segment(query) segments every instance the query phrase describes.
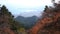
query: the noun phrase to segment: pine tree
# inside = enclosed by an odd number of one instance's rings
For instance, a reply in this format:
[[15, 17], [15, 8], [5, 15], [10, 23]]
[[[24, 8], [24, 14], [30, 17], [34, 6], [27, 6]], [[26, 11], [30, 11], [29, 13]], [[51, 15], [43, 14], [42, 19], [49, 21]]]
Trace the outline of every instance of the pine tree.
[[4, 14], [7, 14], [8, 12], [8, 10], [4, 4], [1, 8], [1, 12]]

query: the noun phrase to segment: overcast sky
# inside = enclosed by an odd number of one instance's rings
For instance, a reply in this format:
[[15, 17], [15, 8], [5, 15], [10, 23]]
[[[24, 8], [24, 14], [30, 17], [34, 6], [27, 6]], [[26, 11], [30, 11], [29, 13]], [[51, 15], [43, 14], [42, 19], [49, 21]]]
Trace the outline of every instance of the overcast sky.
[[5, 5], [13, 15], [17, 16], [18, 15], [25, 16], [26, 17], [36, 15], [38, 16], [43, 10], [45, 6], [45, 5], [49, 5], [48, 6], [52, 4], [51, 1], [52, 0], [0, 0], [0, 4], [3, 5]]

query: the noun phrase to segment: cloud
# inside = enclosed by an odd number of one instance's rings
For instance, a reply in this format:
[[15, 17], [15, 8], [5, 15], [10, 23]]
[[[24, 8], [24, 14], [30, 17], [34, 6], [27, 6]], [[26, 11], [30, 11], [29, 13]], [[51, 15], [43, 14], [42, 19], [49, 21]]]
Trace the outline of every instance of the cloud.
[[39, 11], [32, 11], [30, 12], [26, 12], [20, 13], [20, 16], [29, 17], [34, 16], [34, 15], [38, 17], [41, 16], [41, 12]]
[[23, 9], [24, 6], [25, 8], [28, 7], [39, 7], [39, 6], [51, 4], [50, 0], [49, 1], [47, 0], [0, 0], [3, 4], [12, 5], [14, 7], [15, 6], [16, 7], [20, 7], [20, 5]]
[[[27, 14], [32, 15], [36, 15], [39, 14], [40, 11], [43, 10], [44, 6], [47, 5], [51, 5], [51, 1], [50, 3], [51, 0], [47, 1], [49, 0], [0, 0], [0, 2], [3, 6], [3, 4], [6, 5], [10, 12], [12, 12], [13, 15], [20, 15], [18, 14], [22, 15]], [[37, 11], [38, 11], [38, 12], [37, 13]], [[27, 13], [24, 13], [25, 12]], [[31, 14], [31, 12], [32, 12], [32, 13]], [[28, 16], [29, 15], [27, 15], [27, 16]]]

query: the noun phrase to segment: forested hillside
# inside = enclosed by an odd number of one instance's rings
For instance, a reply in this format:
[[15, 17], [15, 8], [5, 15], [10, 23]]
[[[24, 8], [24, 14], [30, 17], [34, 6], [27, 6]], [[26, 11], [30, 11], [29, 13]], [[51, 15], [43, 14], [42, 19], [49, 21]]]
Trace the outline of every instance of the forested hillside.
[[9, 13], [9, 11], [4, 4], [1, 8], [0, 6], [0, 34], [20, 34], [21, 32], [25, 33], [25, 29], [21, 26], [20, 26], [19, 22], [15, 21], [14, 18], [14, 17], [11, 13], [10, 11]]
[[20, 25], [23, 25], [25, 29], [29, 29], [33, 27], [36, 23], [38, 21], [38, 17], [36, 16], [28, 17], [18, 16], [14, 19], [19, 22], [20, 22]]
[[[53, 0], [53, 6], [45, 6], [45, 7], [42, 14], [42, 16], [40, 17], [40, 19], [38, 19], [38, 21], [36, 21], [36, 23], [30, 28], [29, 29], [26, 29], [23, 24], [20, 24], [21, 22], [17, 22], [14, 17], [5, 5], [3, 5], [0, 7], [0, 34], [60, 34], [60, 1], [57, 3], [54, 2], [54, 0]], [[31, 18], [26, 19], [28, 20], [28, 19], [31, 20]], [[28, 23], [29, 26], [29, 24], [28, 21], [27, 22], [26, 24]], [[33, 17], [34, 18], [35, 16]], [[32, 19], [35, 20], [35, 19]], [[21, 20], [18, 20], [21, 21]], [[20, 18], [21, 19], [21, 18]], [[23, 20], [23, 19], [22, 20]], [[24, 20], [25, 21], [25, 20]], [[31, 22], [32, 22], [32, 21]]]
[[30, 34], [60, 34], [60, 3], [53, 3], [54, 7], [51, 7], [45, 6], [45, 9], [42, 15], [42, 18], [39, 20], [38, 21], [34, 27], [33, 25], [33, 29], [32, 27], [29, 31]]

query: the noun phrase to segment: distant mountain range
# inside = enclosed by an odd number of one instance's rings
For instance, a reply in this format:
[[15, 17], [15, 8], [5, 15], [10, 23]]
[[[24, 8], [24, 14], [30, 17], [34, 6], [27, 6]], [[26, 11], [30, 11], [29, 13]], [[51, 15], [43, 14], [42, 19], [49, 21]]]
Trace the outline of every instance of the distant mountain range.
[[24, 25], [24, 27], [32, 28], [31, 27], [37, 22], [38, 18], [37, 16], [27, 17], [19, 16], [14, 19], [19, 22], [21, 22], [19, 23]]

